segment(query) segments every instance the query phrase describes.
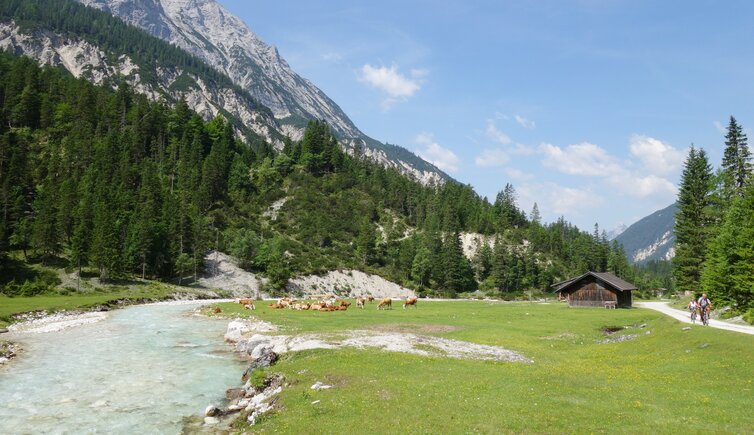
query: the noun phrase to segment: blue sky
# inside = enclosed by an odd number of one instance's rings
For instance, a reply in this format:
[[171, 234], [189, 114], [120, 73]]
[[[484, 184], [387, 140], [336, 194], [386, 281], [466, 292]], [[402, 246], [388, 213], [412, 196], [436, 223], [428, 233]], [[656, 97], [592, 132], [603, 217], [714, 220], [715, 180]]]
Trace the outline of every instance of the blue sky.
[[589, 231], [595, 222], [608, 231], [620, 223], [628, 224], [674, 202], [682, 165], [690, 144], [707, 149], [714, 167], [719, 166], [724, 138], [723, 129], [732, 114], [749, 131], [754, 103], [754, 2], [604, 0], [500, 1], [290, 1], [218, 0], [266, 42], [276, 46], [294, 70], [317, 85], [343, 109], [362, 131], [377, 139], [403, 146], [435, 163], [459, 181], [472, 185], [479, 194], [491, 198], [509, 182], [516, 187], [520, 207], [528, 212], [536, 201], [546, 221], [562, 216]]

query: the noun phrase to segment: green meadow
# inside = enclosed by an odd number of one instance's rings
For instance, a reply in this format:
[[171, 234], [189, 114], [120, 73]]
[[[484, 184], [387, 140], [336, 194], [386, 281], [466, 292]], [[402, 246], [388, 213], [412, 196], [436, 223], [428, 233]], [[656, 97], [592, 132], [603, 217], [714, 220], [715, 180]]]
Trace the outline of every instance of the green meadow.
[[[224, 316], [255, 316], [280, 326], [281, 333], [332, 332], [353, 329], [371, 329], [418, 333], [504, 347], [534, 359], [532, 364], [426, 357], [368, 349], [309, 350], [285, 355], [266, 372], [284, 374], [287, 384], [277, 401], [274, 410], [253, 427], [253, 431], [291, 433], [585, 433], [590, 432], [657, 433], [752, 433], [754, 426], [754, 336], [694, 326], [684, 331], [686, 325], [651, 310], [572, 309], [562, 304], [499, 303], [478, 301], [440, 302], [420, 301], [418, 309], [376, 311], [376, 304], [343, 312], [313, 312], [270, 309], [261, 302], [253, 313], [235, 304], [221, 304]], [[309, 389], [318, 380], [335, 388], [319, 391]], [[632, 340], [602, 343], [623, 335], [638, 335]], [[627, 327], [607, 337], [603, 329], [607, 327]]]

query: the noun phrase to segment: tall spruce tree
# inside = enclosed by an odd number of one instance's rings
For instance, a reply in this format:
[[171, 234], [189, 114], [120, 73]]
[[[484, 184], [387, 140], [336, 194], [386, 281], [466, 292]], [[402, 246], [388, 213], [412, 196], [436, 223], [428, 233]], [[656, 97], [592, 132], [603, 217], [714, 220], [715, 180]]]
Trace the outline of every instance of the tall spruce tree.
[[725, 200], [730, 200], [732, 195], [742, 196], [744, 187], [751, 176], [752, 170], [751, 153], [748, 146], [748, 139], [741, 126], [732, 115], [725, 138], [725, 148], [722, 163], [723, 187], [723, 196]]
[[706, 152], [702, 149], [697, 149], [692, 146], [684, 165], [678, 201], [679, 210], [676, 216], [675, 230], [676, 240], [676, 254], [673, 260], [673, 274], [676, 279], [678, 289], [682, 291], [699, 291], [700, 276], [705, 257], [710, 232], [711, 212], [710, 207], [713, 188], [713, 176]]

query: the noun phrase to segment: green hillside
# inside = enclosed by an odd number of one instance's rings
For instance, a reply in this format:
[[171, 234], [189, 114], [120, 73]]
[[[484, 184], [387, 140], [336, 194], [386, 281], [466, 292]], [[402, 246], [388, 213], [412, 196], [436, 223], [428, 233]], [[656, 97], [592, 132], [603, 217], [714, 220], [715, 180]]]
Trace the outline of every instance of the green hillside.
[[[115, 91], [76, 79], [56, 68], [41, 68], [29, 58], [0, 56], [2, 110], [0, 114], [0, 205], [3, 211], [0, 246], [6, 268], [11, 257], [30, 263], [55, 264], [89, 273], [104, 281], [131, 276], [177, 281], [200, 273], [205, 252], [215, 248], [235, 254], [246, 268], [270, 277], [275, 288], [281, 288], [291, 275], [352, 267], [375, 273], [420, 291], [451, 296], [479, 288], [494, 294], [546, 289], [555, 280], [588, 270], [618, 269], [618, 273], [629, 273], [625, 258], [598, 233], [588, 234], [562, 220], [547, 225], [528, 219], [515, 203], [515, 190], [509, 184], [492, 205], [465, 186], [451, 182], [437, 188], [425, 187], [393, 171], [343, 153], [325, 123], [310, 122], [302, 142], [288, 141], [284, 151], [277, 154], [263, 144], [256, 151], [235, 140], [232, 126], [221, 118], [206, 123], [181, 101], [173, 107], [132, 93], [124, 83]], [[497, 240], [496, 249], [483, 248], [472, 262], [463, 256], [458, 235], [463, 232], [481, 233]], [[35, 274], [20, 274], [16, 266], [2, 276], [5, 294], [16, 294]], [[286, 198], [276, 220], [265, 213], [272, 203]], [[32, 293], [44, 292], [45, 285], [25, 287]]]

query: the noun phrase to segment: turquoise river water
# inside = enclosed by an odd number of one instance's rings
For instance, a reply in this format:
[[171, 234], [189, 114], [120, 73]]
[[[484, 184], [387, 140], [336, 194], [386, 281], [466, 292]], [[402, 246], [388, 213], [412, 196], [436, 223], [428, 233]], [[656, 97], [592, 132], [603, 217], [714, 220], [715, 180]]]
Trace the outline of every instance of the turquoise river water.
[[100, 322], [49, 333], [23, 335], [15, 338], [22, 344], [23, 354], [8, 365], [0, 368], [0, 434], [92, 433], [123, 434], [146, 433], [181, 433], [184, 417], [194, 415], [200, 416], [207, 405], [221, 403], [226, 389], [240, 384], [243, 362], [235, 356], [222, 341], [227, 322], [190, 315], [197, 304], [178, 305], [157, 304], [131, 307], [111, 312], [109, 318]]

